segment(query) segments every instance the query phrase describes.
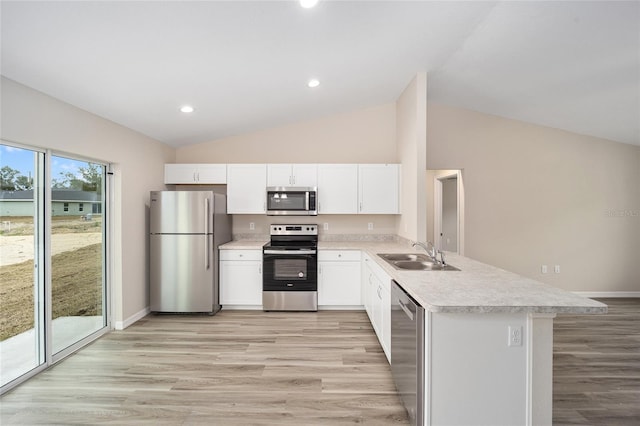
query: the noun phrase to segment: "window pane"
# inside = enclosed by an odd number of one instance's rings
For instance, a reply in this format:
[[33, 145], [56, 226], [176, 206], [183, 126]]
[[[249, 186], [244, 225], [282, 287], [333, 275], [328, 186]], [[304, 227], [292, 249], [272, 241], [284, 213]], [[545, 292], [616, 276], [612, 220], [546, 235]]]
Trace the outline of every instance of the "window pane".
[[44, 154], [25, 149], [21, 149], [0, 144], [0, 370], [1, 386], [6, 384], [44, 363], [44, 320], [43, 279], [40, 266], [42, 262], [42, 234], [41, 229], [42, 217], [42, 169]]
[[52, 272], [52, 336], [54, 354], [62, 350], [106, 326], [104, 264], [105, 257], [103, 215], [105, 166], [58, 156], [52, 156], [52, 232], [51, 236]]

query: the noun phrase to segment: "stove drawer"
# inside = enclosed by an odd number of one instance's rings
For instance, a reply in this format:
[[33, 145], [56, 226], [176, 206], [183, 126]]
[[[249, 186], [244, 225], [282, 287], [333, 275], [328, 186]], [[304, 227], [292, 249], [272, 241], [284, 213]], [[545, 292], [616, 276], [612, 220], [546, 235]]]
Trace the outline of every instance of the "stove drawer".
[[361, 261], [361, 252], [358, 250], [318, 250], [318, 261]]
[[262, 261], [262, 250], [248, 249], [250, 250], [220, 250], [219, 255], [220, 260], [228, 260], [251, 261]]

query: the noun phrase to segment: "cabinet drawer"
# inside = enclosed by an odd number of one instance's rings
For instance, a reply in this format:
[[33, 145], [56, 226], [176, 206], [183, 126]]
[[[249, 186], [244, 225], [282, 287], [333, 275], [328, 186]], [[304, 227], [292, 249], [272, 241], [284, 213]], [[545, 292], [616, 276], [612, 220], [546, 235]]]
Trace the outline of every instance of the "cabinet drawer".
[[358, 250], [318, 250], [318, 261], [361, 261], [361, 252]]
[[220, 250], [220, 260], [241, 260], [252, 261], [257, 260], [262, 261], [262, 250]]

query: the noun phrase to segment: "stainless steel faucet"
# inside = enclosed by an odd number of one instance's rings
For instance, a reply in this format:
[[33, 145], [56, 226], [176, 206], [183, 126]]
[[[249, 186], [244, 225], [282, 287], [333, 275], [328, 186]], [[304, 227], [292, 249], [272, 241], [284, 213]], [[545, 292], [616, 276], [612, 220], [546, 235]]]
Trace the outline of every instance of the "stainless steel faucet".
[[[412, 243], [412, 247], [419, 246], [423, 248], [426, 252], [429, 257], [436, 263], [441, 263], [442, 265], [446, 265], [445, 261], [444, 254], [441, 250], [437, 250], [432, 242], [428, 241], [424, 243], [417, 241]], [[438, 260], [437, 255], [440, 254], [441, 260]]]

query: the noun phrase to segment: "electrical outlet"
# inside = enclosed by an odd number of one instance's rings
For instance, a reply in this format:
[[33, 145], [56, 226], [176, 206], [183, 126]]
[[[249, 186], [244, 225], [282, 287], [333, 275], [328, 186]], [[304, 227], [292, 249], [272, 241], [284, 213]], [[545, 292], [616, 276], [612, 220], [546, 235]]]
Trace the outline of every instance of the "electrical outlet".
[[371, 222], [369, 222], [368, 225], [368, 230], [373, 230], [374, 228], [374, 224]]
[[508, 326], [508, 346], [512, 347], [515, 346], [522, 346], [523, 332], [522, 326]]
[[250, 230], [255, 230], [255, 224], [254, 222], [250, 222], [249, 227]]
[[547, 265], [542, 265], [541, 268], [541, 272], [542, 274], [546, 274], [548, 272], [548, 268]]
[[555, 265], [554, 268], [554, 272], [557, 274], [561, 273], [560, 272], [560, 265]]
[[328, 223], [324, 223], [323, 226], [323, 230], [328, 231], [329, 229], [329, 225]]

